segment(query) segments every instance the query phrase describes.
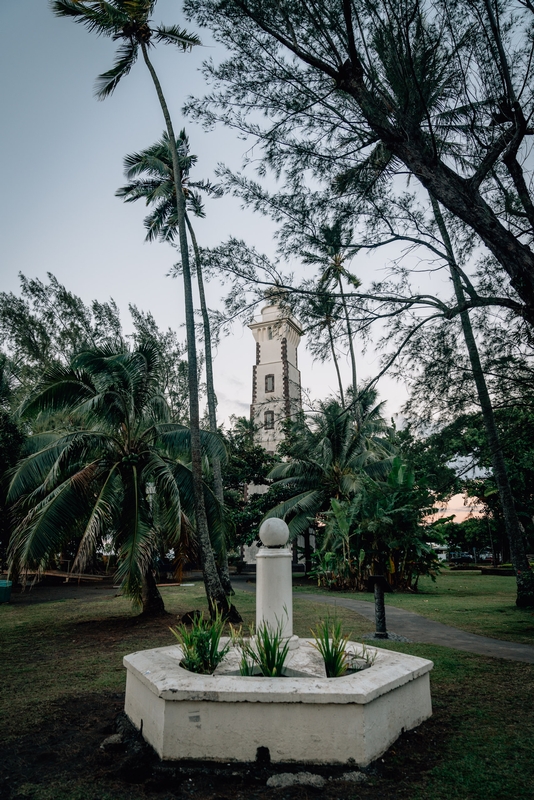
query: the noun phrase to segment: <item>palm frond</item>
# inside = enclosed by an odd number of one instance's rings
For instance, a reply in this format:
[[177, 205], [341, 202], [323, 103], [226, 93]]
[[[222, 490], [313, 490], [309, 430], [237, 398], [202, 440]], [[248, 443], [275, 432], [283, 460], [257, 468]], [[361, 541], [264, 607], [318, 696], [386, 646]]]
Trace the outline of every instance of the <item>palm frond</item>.
[[117, 578], [120, 582], [122, 590], [138, 605], [141, 601], [143, 576], [149, 568], [154, 550], [155, 532], [142, 512], [147, 503], [146, 499], [141, 496], [142, 487], [136, 465], [132, 464], [130, 468], [130, 474], [131, 480], [123, 481], [125, 493], [125, 501], [122, 508], [119, 537], [120, 545], [118, 556]]
[[89, 31], [106, 36], [113, 36], [122, 30], [129, 21], [129, 15], [125, 10], [120, 8], [118, 3], [114, 4], [103, 0], [94, 1], [84, 0], [53, 0], [50, 7], [55, 15], [61, 17], [73, 17], [75, 22], [85, 25]]
[[206, 214], [205, 215], [204, 205], [201, 196], [196, 192], [189, 190], [188, 189], [186, 202], [188, 211], [192, 212], [195, 217], [201, 218], [205, 218]]
[[153, 241], [158, 238], [163, 241], [174, 241], [177, 232], [178, 218], [174, 196], [158, 203], [151, 212], [144, 218], [144, 225], [147, 230], [146, 241]]
[[147, 399], [147, 409], [152, 420], [157, 423], [162, 424], [170, 424], [171, 414], [166, 397], [161, 393], [156, 393]]
[[17, 464], [10, 474], [10, 479], [7, 494], [8, 505], [16, 502], [22, 497], [35, 490], [41, 484], [56, 461], [63, 447], [62, 438], [56, 436], [56, 440], [50, 443], [36, 452], [28, 456]]
[[286, 485], [295, 481], [316, 482], [324, 478], [325, 471], [323, 465], [311, 459], [309, 461], [299, 460], [284, 462], [275, 465], [268, 475], [268, 479], [274, 481], [281, 485]]
[[77, 405], [91, 396], [94, 392], [94, 386], [88, 376], [70, 367], [64, 367], [60, 365], [55, 365], [47, 370], [37, 387], [21, 405], [17, 411], [19, 417], [32, 415], [44, 411], [56, 411], [73, 409]]
[[194, 494], [192, 474], [190, 466], [180, 462], [171, 462], [169, 466], [179, 491], [182, 510], [188, 518], [193, 519], [195, 506], [194, 499]]
[[262, 521], [273, 517], [284, 519], [288, 516], [300, 512], [306, 513], [312, 520], [319, 510], [323, 501], [323, 494], [317, 490], [308, 490], [278, 504], [267, 512]]
[[145, 486], [148, 480], [153, 481], [155, 489], [151, 502], [153, 503], [153, 515], [157, 526], [162, 529], [164, 535], [170, 546], [177, 544], [180, 538], [182, 517], [182, 502], [179, 488], [174, 471], [173, 464], [169, 463], [156, 453], [152, 452], [148, 457], [143, 467], [142, 480]]
[[114, 64], [112, 68], [106, 72], [98, 76], [95, 82], [95, 95], [100, 101], [111, 95], [122, 78], [129, 74], [137, 59], [139, 47], [138, 43], [132, 40], [124, 43], [119, 46]]
[[132, 181], [128, 184], [116, 190], [115, 196], [122, 198], [126, 202], [134, 202], [140, 199], [145, 199], [147, 204], [161, 195], [162, 189], [161, 180], [152, 178], [150, 179], [145, 179]]
[[62, 547], [72, 536], [78, 527], [80, 519], [84, 518], [88, 511], [85, 499], [70, 478], [62, 483], [20, 518], [10, 541], [8, 552], [8, 559], [11, 568], [15, 566], [43, 568], [51, 556], [60, 551]]
[[117, 504], [120, 487], [120, 481], [118, 475], [118, 466], [114, 464], [105, 477], [104, 482], [95, 500], [85, 527], [72, 568], [73, 572], [78, 570], [83, 571], [89, 559], [94, 553], [99, 542], [112, 529], [113, 509]]
[[177, 46], [184, 52], [190, 50], [195, 46], [201, 45], [201, 40], [196, 34], [190, 33], [184, 29], [180, 29], [177, 25], [172, 26], [160, 26], [155, 29], [155, 37], [156, 41], [168, 44], [173, 44]]
[[33, 434], [27, 437], [23, 443], [21, 449], [22, 459], [56, 443], [62, 435], [61, 431], [46, 431], [41, 433]]
[[[154, 431], [156, 432], [158, 440], [171, 457], [180, 457], [190, 453], [190, 431], [187, 427], [174, 423], [154, 425]], [[205, 430], [201, 430], [200, 435], [202, 451], [203, 455], [210, 459], [216, 458], [225, 463], [227, 456], [227, 452], [222, 438], [220, 434]]]
[[168, 146], [158, 143], [158, 145], [141, 152], [127, 155], [124, 160], [125, 173], [126, 177], [130, 180], [137, 177], [142, 174], [147, 174], [152, 178], [172, 182], [173, 180], [172, 165], [172, 160]]
[[214, 184], [207, 180], [201, 180], [199, 181], [192, 181], [188, 183], [189, 188], [194, 189], [198, 189], [204, 193], [214, 198], [220, 198], [224, 195], [224, 191], [223, 187], [219, 184]]

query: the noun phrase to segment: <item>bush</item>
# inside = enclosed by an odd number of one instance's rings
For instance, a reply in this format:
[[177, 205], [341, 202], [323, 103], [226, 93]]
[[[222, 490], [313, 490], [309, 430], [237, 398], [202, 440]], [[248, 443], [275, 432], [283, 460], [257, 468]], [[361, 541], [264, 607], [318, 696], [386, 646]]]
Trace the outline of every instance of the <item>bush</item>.
[[218, 612], [214, 620], [206, 620], [200, 615], [193, 619], [190, 630], [183, 622], [175, 628], [169, 628], [178, 640], [183, 650], [183, 658], [180, 663], [182, 667], [192, 672], [200, 674], [212, 674], [226, 655], [230, 646], [230, 642], [219, 650], [220, 641], [224, 627], [224, 621], [221, 614]]
[[341, 621], [334, 619], [332, 622], [328, 619], [321, 621], [316, 634], [312, 629], [311, 632], [315, 640], [314, 646], [319, 652], [323, 658], [325, 666], [326, 674], [328, 678], [339, 677], [345, 674], [350, 665], [346, 651], [346, 645], [349, 638], [349, 634], [343, 634]]
[[241, 675], [248, 676], [254, 675], [257, 669], [263, 677], [282, 677], [285, 663], [289, 649], [289, 643], [282, 638], [282, 627], [280, 623], [275, 630], [268, 623], [264, 623], [258, 627], [255, 638], [246, 640], [242, 635], [241, 629], [234, 634], [234, 641], [241, 650], [242, 654], [240, 668]]
[[342, 623], [338, 619], [331, 620], [327, 618], [321, 622], [317, 632], [310, 630], [315, 640], [314, 646], [323, 657], [327, 678], [343, 677], [348, 671], [355, 672], [373, 665], [376, 657], [375, 653], [371, 654], [363, 643], [360, 653], [347, 653], [346, 646], [351, 634], [343, 634]]

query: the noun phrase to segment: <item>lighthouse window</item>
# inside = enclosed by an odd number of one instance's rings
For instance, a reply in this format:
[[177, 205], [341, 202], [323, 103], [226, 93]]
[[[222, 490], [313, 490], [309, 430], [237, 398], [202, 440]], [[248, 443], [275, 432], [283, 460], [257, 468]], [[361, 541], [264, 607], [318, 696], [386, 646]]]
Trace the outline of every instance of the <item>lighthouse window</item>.
[[271, 340], [272, 340], [273, 337], [272, 328], [270, 325], [267, 330], [268, 339]]
[[264, 415], [264, 428], [267, 429], [274, 429], [274, 412], [272, 411], [266, 411]]
[[269, 374], [265, 376], [265, 392], [273, 392], [274, 390], [274, 376], [273, 374]]

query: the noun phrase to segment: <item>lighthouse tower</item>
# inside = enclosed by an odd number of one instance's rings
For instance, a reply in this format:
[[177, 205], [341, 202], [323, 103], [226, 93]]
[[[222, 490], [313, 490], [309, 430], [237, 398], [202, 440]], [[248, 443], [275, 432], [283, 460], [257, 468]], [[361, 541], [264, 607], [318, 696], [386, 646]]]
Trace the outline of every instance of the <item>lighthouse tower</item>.
[[284, 420], [294, 418], [301, 408], [301, 379], [297, 364], [297, 350], [303, 332], [296, 320], [282, 311], [278, 305], [270, 304], [261, 309], [261, 319], [249, 325], [256, 342], [256, 363], [253, 367], [253, 379], [251, 417], [258, 429], [257, 440], [268, 452], [274, 452], [284, 437], [282, 426]]

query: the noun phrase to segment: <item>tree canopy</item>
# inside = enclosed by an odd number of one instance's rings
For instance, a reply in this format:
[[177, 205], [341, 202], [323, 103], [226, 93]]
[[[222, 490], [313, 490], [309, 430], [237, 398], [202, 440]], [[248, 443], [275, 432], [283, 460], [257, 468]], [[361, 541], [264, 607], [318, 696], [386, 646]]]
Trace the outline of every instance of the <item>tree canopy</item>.
[[287, 519], [292, 536], [302, 533], [314, 522], [317, 515], [329, 508], [331, 499], [352, 498], [359, 492], [363, 474], [384, 477], [389, 472], [395, 450], [388, 436], [388, 427], [383, 418], [380, 405], [372, 405], [377, 394], [369, 393], [359, 400], [360, 409], [357, 416], [342, 407], [337, 400], [323, 401], [309, 423], [299, 421], [289, 427], [287, 440], [282, 449], [287, 460], [273, 467], [269, 475], [275, 486], [286, 486], [292, 490], [292, 496], [278, 504], [267, 513], [266, 517], [276, 516]]
[[264, 167], [286, 177], [288, 186], [303, 184], [307, 171], [358, 206], [361, 197], [381, 188], [394, 177], [409, 173], [443, 206], [470, 228], [496, 259], [520, 299], [523, 317], [534, 323], [534, 252], [531, 247], [534, 206], [529, 186], [530, 168], [527, 156], [532, 129], [530, 123], [533, 82], [531, 28], [534, 10], [530, 0], [436, 0], [336, 0], [329, 4], [243, 0], [187, 0], [185, 10], [229, 49], [231, 55], [219, 66], [209, 62], [204, 69], [214, 88], [208, 97], [192, 102], [189, 108], [209, 125], [220, 120], [261, 141]]
[[[190, 431], [172, 420], [169, 406], [159, 388], [158, 350], [152, 342], [130, 351], [105, 347], [78, 353], [67, 366], [52, 366], [23, 406], [22, 415], [69, 412], [69, 427], [31, 436], [25, 444], [25, 457], [16, 467], [11, 478], [7, 499], [12, 505], [17, 522], [9, 548], [11, 569], [43, 569], [68, 541], [79, 540], [74, 568], [83, 568], [91, 554], [108, 539], [118, 557], [117, 576], [125, 593], [148, 612], [160, 611], [163, 605], [152, 574], [153, 557], [179, 544], [182, 522], [194, 525], [193, 488], [190, 464]], [[211, 512], [212, 543], [223, 549], [222, 510], [206, 486], [206, 506]], [[202, 442], [206, 455], [214, 453], [224, 459], [224, 446], [218, 437], [205, 431]]]
[[152, 314], [129, 304], [133, 333], [125, 334], [118, 307], [113, 299], [104, 302], [95, 300], [88, 304], [61, 284], [53, 274], [48, 273], [46, 282], [20, 275], [21, 288], [20, 295], [4, 292], [0, 293], [0, 350], [7, 360], [3, 375], [6, 380], [9, 371], [10, 387], [9, 404], [13, 409], [33, 389], [45, 370], [58, 365], [66, 366], [75, 355], [85, 349], [97, 347], [125, 348], [129, 340], [134, 345], [150, 341], [157, 350], [160, 387], [168, 400], [174, 421], [187, 422], [187, 397], [188, 389], [186, 349], [172, 330], [161, 331]]

